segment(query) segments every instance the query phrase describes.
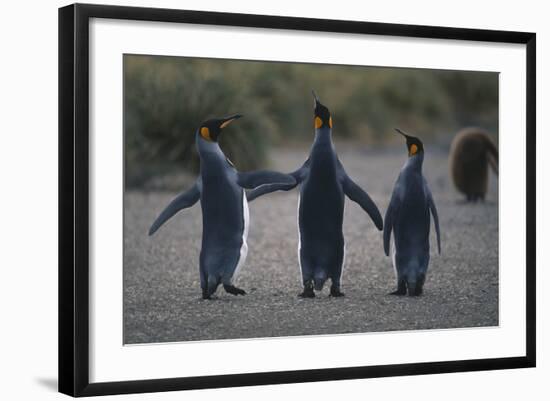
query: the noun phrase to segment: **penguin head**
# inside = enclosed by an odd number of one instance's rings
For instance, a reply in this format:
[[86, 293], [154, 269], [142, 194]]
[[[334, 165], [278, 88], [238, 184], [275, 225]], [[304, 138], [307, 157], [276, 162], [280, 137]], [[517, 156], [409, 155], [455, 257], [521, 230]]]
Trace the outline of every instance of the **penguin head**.
[[204, 140], [208, 142], [217, 142], [222, 129], [228, 125], [235, 120], [243, 116], [239, 114], [235, 114], [223, 118], [219, 118], [211, 119], [204, 121], [200, 126], [198, 130], [200, 137]]
[[322, 104], [320, 102], [317, 96], [312, 89], [312, 93], [314, 98], [314, 125], [317, 130], [324, 127], [332, 128], [332, 120], [330, 112], [328, 108]]
[[415, 137], [409, 135], [404, 132], [398, 128], [394, 129], [400, 134], [404, 136], [406, 140], [406, 144], [408, 152], [409, 157], [411, 157], [424, 152], [423, 144], [421, 140]]

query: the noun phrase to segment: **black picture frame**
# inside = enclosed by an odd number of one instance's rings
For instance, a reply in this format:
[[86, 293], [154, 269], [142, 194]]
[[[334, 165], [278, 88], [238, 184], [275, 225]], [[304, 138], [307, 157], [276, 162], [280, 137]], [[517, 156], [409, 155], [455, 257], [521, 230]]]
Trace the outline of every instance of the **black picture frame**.
[[[534, 367], [536, 363], [536, 290], [535, 286], [536, 252], [535, 153], [536, 139], [536, 37], [534, 33], [424, 26], [257, 15], [116, 6], [74, 4], [59, 9], [59, 342], [59, 391], [72, 396], [84, 396], [228, 387], [365, 378]], [[394, 36], [524, 44], [526, 48], [526, 143], [527, 147], [526, 216], [526, 344], [524, 356], [516, 357], [340, 368], [238, 374], [114, 382], [89, 383], [89, 221], [89, 118], [88, 114], [89, 78], [89, 22], [91, 18], [171, 22], [212, 25]]]

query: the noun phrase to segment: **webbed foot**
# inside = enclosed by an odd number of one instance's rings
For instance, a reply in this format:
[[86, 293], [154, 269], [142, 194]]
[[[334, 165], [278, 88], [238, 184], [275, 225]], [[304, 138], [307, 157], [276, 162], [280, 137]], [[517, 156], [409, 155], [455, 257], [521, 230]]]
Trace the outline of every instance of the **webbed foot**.
[[313, 287], [307, 286], [305, 286], [303, 292], [298, 295], [299, 297], [304, 298], [313, 298], [315, 297], [315, 293], [314, 292]]
[[333, 297], [342, 297], [346, 295], [342, 292], [341, 292], [339, 287], [331, 287], [330, 290], [330, 296]]
[[225, 291], [230, 294], [235, 295], [246, 295], [246, 292], [243, 290], [232, 285], [226, 285], [224, 284], [223, 286]]

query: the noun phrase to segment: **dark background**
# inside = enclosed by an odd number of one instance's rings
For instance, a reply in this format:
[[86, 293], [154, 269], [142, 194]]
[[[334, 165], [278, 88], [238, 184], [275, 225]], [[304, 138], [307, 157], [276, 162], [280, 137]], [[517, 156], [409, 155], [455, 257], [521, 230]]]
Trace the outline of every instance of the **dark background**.
[[203, 120], [239, 112], [246, 117], [232, 125], [230, 133], [221, 136], [220, 142], [223, 150], [241, 171], [258, 168], [271, 164], [271, 146], [308, 147], [312, 138], [312, 88], [316, 91], [321, 100], [332, 112], [335, 134], [340, 142], [347, 141], [362, 146], [378, 147], [401, 142], [392, 129], [398, 127], [420, 137], [433, 146], [447, 148], [455, 132], [465, 126], [479, 126], [493, 133], [498, 133], [498, 73], [288, 63], [132, 55], [124, 55], [124, 74], [126, 186], [132, 188], [171, 188], [175, 180], [157, 178], [178, 171], [197, 171], [198, 161], [194, 147], [195, 131]]

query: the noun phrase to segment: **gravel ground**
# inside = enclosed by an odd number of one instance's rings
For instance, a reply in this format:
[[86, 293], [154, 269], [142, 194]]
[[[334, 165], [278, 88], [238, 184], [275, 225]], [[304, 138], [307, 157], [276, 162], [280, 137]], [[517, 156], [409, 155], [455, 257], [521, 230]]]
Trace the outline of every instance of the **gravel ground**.
[[[255, 200], [250, 206], [249, 254], [236, 284], [247, 291], [248, 295], [235, 297], [219, 289], [215, 300], [201, 300], [198, 265], [201, 237], [201, 212], [199, 203], [174, 217], [152, 237], [146, 236], [150, 224], [176, 193], [163, 191], [126, 191], [125, 202], [124, 312], [124, 340], [125, 344], [184, 341], [424, 329], [460, 328], [498, 325], [498, 182], [492, 175], [488, 200], [482, 204], [465, 204], [449, 182], [446, 153], [433, 150], [425, 156], [424, 173], [430, 185], [438, 208], [442, 233], [442, 255], [436, 255], [434, 230], [432, 225], [432, 255], [424, 292], [421, 297], [398, 297], [387, 294], [396, 288], [391, 260], [383, 254], [382, 235], [358, 205], [346, 199], [344, 230], [347, 252], [342, 284], [346, 297], [330, 299], [327, 286], [314, 300], [297, 298], [301, 289], [297, 256], [297, 191], [274, 193]], [[338, 146], [339, 155], [349, 175], [369, 193], [384, 215], [396, 177], [406, 158], [404, 147], [371, 151], [355, 146]], [[287, 172], [298, 167], [306, 159], [307, 149], [272, 151], [273, 168]]]

